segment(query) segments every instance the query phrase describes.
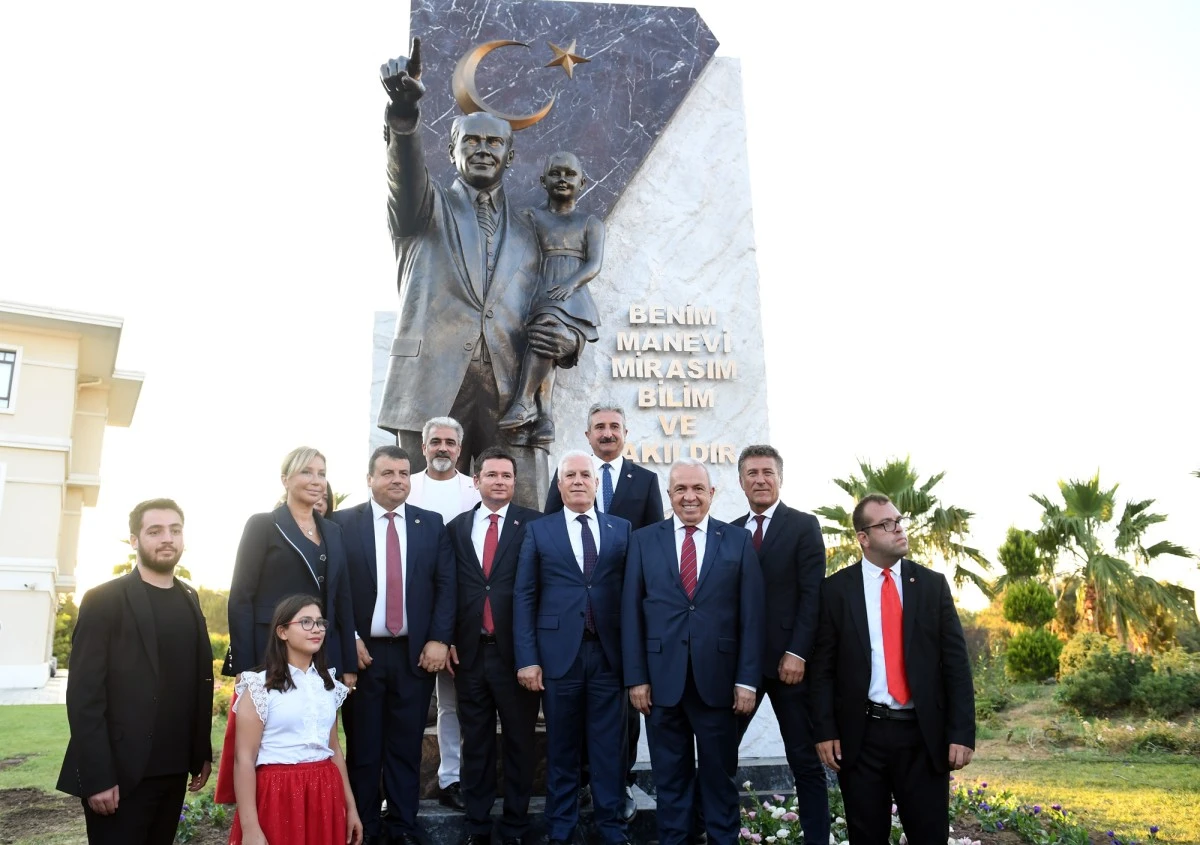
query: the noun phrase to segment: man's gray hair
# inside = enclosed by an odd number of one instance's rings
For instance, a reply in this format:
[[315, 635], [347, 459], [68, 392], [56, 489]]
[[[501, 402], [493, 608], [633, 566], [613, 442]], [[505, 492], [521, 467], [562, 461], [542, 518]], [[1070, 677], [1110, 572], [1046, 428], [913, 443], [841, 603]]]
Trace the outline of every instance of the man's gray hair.
[[668, 476], [668, 488], [676, 467], [684, 466], [697, 466], [704, 470], [707, 484], [711, 489], [712, 485], [711, 476], [705, 463], [697, 459], [690, 457], [684, 456], [678, 458], [671, 464]]
[[588, 465], [589, 469], [593, 469], [592, 456], [587, 452], [580, 450], [569, 450], [561, 456], [557, 469], [558, 477], [561, 479], [567, 461], [574, 458], [584, 458], [588, 460]]
[[594, 403], [588, 410], [587, 419], [587, 425], [590, 430], [591, 420], [594, 415], [601, 412], [610, 412], [619, 414], [622, 420], [623, 427], [626, 423], [626, 415], [623, 407], [610, 400]]
[[460, 446], [461, 446], [464, 434], [463, 426], [452, 417], [446, 416], [432, 418], [425, 423], [422, 430], [422, 446], [427, 443], [431, 432], [437, 428], [450, 428], [454, 429]]

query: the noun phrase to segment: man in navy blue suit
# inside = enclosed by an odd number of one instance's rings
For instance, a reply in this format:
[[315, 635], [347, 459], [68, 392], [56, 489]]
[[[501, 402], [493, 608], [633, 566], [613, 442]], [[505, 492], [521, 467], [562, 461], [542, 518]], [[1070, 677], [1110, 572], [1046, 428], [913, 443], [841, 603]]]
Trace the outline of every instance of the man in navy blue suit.
[[[346, 711], [348, 777], [364, 825], [364, 843], [416, 845], [421, 747], [435, 676], [444, 666], [454, 629], [456, 594], [455, 561], [440, 515], [405, 504], [410, 490], [410, 460], [407, 452], [396, 446], [382, 446], [371, 455], [368, 479], [372, 498], [364, 504], [331, 514], [343, 529], [353, 603], [359, 675]], [[380, 817], [380, 777], [389, 810], [385, 820]]]
[[[771, 445], [750, 445], [739, 455], [739, 480], [751, 512], [732, 523], [749, 530], [761, 564], [764, 579], [766, 632], [762, 668], [764, 674], [757, 693], [757, 706], [769, 694], [796, 787], [798, 803], [797, 809], [806, 845], [827, 845], [830, 827], [826, 772], [817, 757], [808, 709], [808, 685], [805, 681], [806, 662], [811, 659], [818, 621], [820, 590], [825, 572], [825, 551], [817, 517], [789, 507], [779, 499], [783, 478], [783, 458]], [[740, 719], [740, 735], [744, 735], [753, 716]]]
[[623, 745], [626, 721], [621, 659], [621, 592], [631, 525], [617, 516], [596, 513], [597, 478], [590, 455], [580, 451], [566, 452], [559, 464], [558, 484], [565, 511], [528, 524], [519, 556], [514, 598], [514, 650], [519, 682], [528, 690], [542, 691], [548, 747], [545, 817], [551, 845], [573, 841], [579, 815], [578, 798], [581, 746], [586, 741], [590, 758], [595, 821], [605, 845], [627, 843], [627, 827], [623, 817], [625, 764]]
[[[626, 459], [623, 455], [627, 430], [623, 407], [610, 402], [592, 404], [588, 414], [588, 424], [585, 434], [593, 454], [593, 463], [598, 479], [598, 491], [595, 504], [598, 512], [610, 513], [629, 521], [633, 531], [662, 520], [664, 512], [657, 474]], [[628, 770], [626, 779], [624, 817], [628, 823], [636, 815], [636, 805], [632, 792], [634, 780], [633, 766], [636, 759], [641, 726], [641, 715], [632, 706], [628, 709], [626, 747]], [[564, 508], [556, 477], [551, 482], [544, 511], [556, 514]]]
[[[737, 772], [739, 719], [753, 712], [761, 671], [764, 635], [762, 574], [749, 532], [708, 517], [714, 490], [705, 465], [692, 459], [680, 459], [671, 466], [668, 487], [674, 517], [635, 532], [630, 544], [622, 606], [622, 636], [625, 679], [632, 705], [647, 717], [650, 753], [658, 800], [658, 829], [660, 845], [684, 845], [690, 838], [697, 778], [709, 842], [725, 844], [737, 841], [739, 826]], [[694, 749], [699, 753], [698, 774]]]

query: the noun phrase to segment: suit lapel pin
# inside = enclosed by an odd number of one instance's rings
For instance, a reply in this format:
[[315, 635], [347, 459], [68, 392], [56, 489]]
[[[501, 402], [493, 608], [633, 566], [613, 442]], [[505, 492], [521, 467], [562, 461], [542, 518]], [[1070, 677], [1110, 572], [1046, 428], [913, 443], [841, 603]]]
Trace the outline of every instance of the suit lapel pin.
[[514, 526], [518, 526], [520, 524], [519, 520], [513, 520], [513, 524]]
[[413, 520], [415, 524], [420, 524], [420, 522], [421, 522], [419, 518]]
[[633, 478], [632, 473], [627, 473], [626, 477], [629, 478]]
[[910, 577], [910, 583], [915, 583], [915, 577]]

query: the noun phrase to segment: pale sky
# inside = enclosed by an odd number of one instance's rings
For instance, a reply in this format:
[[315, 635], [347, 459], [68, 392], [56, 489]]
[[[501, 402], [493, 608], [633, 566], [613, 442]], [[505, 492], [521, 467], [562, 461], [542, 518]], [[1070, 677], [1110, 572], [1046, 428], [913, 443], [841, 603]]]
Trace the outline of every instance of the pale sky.
[[[1034, 528], [1039, 510], [1029, 493], [1056, 493], [1056, 480], [1101, 474], [1127, 498], [1152, 498], [1171, 519], [1152, 536], [1200, 549], [1195, 339], [1200, 265], [1200, 6], [1190, 2], [817, 3], [705, 0], [696, 6], [722, 44], [718, 54], [742, 59], [773, 437], [786, 458], [784, 500], [801, 508], [846, 502], [830, 479], [854, 472], [857, 460], [909, 455], [924, 475], [943, 470], [942, 500], [976, 511], [972, 541], [992, 558], [1010, 523]], [[1, 137], [0, 142], [0, 299], [121, 316], [126, 322], [117, 366], [147, 374], [132, 428], [107, 430], [99, 506], [85, 513], [77, 576], [82, 587], [97, 583], [124, 555], [125, 514], [141, 498], [172, 495], [186, 510], [187, 565], [200, 584], [226, 587], [244, 520], [277, 500], [280, 459], [295, 445], [313, 444], [328, 454], [333, 487], [362, 501], [373, 311], [395, 307], [394, 266], [385, 223], [379, 63], [407, 48], [407, 3], [219, 2], [190, 5], [115, 1], [0, 4]], [[1200, 588], [1194, 562], [1168, 571]]]

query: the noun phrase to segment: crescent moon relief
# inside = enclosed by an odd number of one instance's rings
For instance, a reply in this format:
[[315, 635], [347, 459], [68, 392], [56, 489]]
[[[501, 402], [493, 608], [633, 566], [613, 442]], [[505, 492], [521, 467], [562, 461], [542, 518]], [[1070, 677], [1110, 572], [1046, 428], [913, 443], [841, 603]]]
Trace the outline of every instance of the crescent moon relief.
[[475, 76], [480, 61], [492, 51], [501, 47], [514, 46], [528, 47], [526, 43], [509, 40], [494, 40], [477, 45], [461, 57], [456, 66], [452, 78], [452, 90], [455, 100], [464, 114], [484, 112], [509, 122], [514, 131], [524, 129], [537, 123], [547, 116], [553, 107], [555, 100], [554, 96], [536, 112], [528, 115], [517, 115], [505, 113], [491, 107], [484, 102], [476, 87]]

